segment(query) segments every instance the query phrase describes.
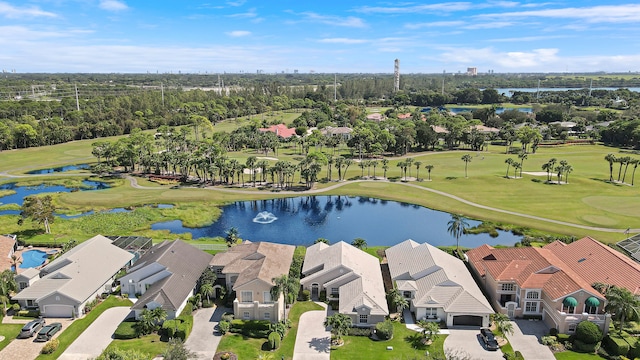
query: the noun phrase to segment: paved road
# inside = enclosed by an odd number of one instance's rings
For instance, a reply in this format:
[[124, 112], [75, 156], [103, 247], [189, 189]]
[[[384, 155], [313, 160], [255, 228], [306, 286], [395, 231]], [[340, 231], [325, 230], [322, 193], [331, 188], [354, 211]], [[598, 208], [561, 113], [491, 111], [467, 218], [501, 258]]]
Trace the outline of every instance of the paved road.
[[330, 360], [330, 350], [331, 334], [323, 325], [325, 319], [327, 315], [326, 308], [326, 304], [320, 303], [326, 310], [309, 311], [302, 314], [300, 318], [299, 323], [294, 350], [293, 360]]
[[106, 310], [68, 347], [58, 359], [61, 360], [78, 360], [93, 359], [100, 355], [105, 348], [113, 341], [112, 335], [118, 326], [127, 316], [131, 311], [129, 307], [114, 307]]
[[184, 345], [189, 349], [198, 355], [198, 359], [211, 359], [215, 354], [221, 338], [221, 334], [215, 329], [221, 319], [222, 314], [226, 312], [232, 312], [232, 309], [220, 307], [214, 308], [202, 308], [193, 313], [194, 321], [192, 331]]
[[[479, 335], [479, 329], [449, 329], [449, 334], [444, 342], [444, 350], [448, 357], [456, 355], [461, 358], [477, 360], [498, 360], [503, 359], [503, 353], [500, 351], [489, 351], [484, 348], [484, 345]], [[525, 359], [529, 360], [526, 356]]]
[[515, 351], [520, 351], [526, 360], [554, 360], [555, 358], [549, 347], [542, 345], [539, 341], [540, 337], [546, 335], [548, 329], [545, 324], [541, 321], [515, 320], [517, 321], [512, 321], [514, 333], [511, 335], [507, 335], [507, 337]]

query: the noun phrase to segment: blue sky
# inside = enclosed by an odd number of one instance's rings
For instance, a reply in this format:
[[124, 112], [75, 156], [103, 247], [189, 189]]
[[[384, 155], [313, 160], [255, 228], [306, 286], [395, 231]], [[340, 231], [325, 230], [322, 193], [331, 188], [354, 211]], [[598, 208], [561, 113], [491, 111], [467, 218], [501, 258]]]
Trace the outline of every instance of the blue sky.
[[444, 2], [368, 1], [279, 1], [235, 0], [228, 1], [160, 0], [0, 0], [0, 69], [21, 72], [177, 72], [205, 73], [240, 72], [254, 73], [259, 69], [266, 73], [281, 72], [393, 73], [393, 59], [400, 59], [401, 73], [433, 73], [466, 71], [466, 67], [477, 67], [479, 72], [589, 72], [600, 71], [615, 72], [640, 71], [640, 3], [628, 1], [530, 1], [501, 1], [497, 0]]

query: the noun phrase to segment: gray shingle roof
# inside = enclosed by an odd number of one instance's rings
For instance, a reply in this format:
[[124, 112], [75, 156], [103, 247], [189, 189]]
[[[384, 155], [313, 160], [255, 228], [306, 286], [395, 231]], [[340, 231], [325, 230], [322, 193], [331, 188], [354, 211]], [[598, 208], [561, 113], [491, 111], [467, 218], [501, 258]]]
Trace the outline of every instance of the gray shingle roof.
[[197, 281], [212, 260], [212, 255], [196, 248], [180, 240], [166, 241], [156, 245], [136, 262], [136, 269], [141, 269], [140, 265], [146, 266], [155, 263], [163, 265], [171, 274], [153, 284], [138, 300], [132, 309], [137, 310], [142, 310], [146, 304], [153, 301], [158, 303], [166, 310], [177, 310], [185, 299], [189, 296]]
[[392, 279], [396, 281], [399, 290], [408, 290], [415, 286], [417, 290], [413, 302], [415, 306], [424, 307], [441, 307], [448, 312], [459, 312], [483, 314], [494, 312], [492, 308], [462, 261], [427, 243], [419, 244], [412, 240], [407, 240], [386, 250], [386, 254]]
[[13, 297], [17, 300], [24, 300], [33, 299], [37, 301], [43, 297], [57, 292], [81, 303], [94, 293], [132, 259], [134, 255], [113, 245], [111, 239], [98, 235], [79, 244], [41, 269], [40, 273], [42, 277]]

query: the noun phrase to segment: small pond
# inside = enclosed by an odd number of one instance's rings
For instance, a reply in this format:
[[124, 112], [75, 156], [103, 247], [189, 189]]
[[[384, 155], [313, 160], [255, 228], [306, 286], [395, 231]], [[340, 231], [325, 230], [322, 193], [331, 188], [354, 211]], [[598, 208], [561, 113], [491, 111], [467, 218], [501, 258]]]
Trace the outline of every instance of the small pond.
[[[312, 196], [293, 198], [238, 202], [222, 207], [223, 215], [212, 225], [200, 228], [186, 228], [179, 220], [157, 223], [151, 226], [155, 230], [168, 230], [174, 233], [191, 233], [193, 238], [224, 236], [226, 231], [232, 227], [237, 227], [241, 238], [253, 241], [265, 241], [298, 245], [309, 245], [322, 236], [333, 243], [343, 240], [349, 243], [356, 238], [364, 238], [370, 246], [390, 246], [410, 238], [419, 242], [428, 242], [435, 246], [455, 245], [455, 240], [447, 231], [447, 223], [451, 218], [449, 213], [429, 209], [421, 206], [397, 202], [364, 197], [332, 196]], [[493, 239], [489, 234], [463, 235], [460, 239], [460, 246], [475, 247], [483, 244], [498, 245], [512, 245], [522, 238], [505, 231], [499, 231], [499, 236]], [[471, 227], [478, 225], [480, 221], [467, 221]]]
[[[20, 186], [15, 183], [8, 183], [0, 185], [0, 190], [12, 190], [16, 193], [6, 196], [0, 197], [0, 204], [17, 204], [21, 206], [26, 196], [35, 195], [43, 193], [70, 192], [77, 189], [73, 188], [69, 188], [61, 185], [50, 185], [42, 184], [35, 186]], [[85, 180], [81, 182], [86, 186], [77, 190], [84, 191], [105, 189], [109, 187], [106, 183], [101, 182]], [[0, 215], [16, 215], [21, 212], [17, 210], [5, 210], [0, 211]]]
[[27, 172], [27, 174], [44, 174], [64, 172], [79, 170], [85, 170], [90, 169], [90, 165], [88, 164], [80, 164], [76, 165], [71, 165], [52, 168], [32, 170], [32, 171]]

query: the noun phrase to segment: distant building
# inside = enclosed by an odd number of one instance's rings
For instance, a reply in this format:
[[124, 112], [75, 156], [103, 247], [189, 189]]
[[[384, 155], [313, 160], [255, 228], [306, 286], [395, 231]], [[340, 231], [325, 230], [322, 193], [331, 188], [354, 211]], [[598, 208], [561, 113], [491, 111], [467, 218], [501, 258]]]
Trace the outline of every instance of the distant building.
[[465, 73], [469, 76], [477, 76], [477, 67], [469, 67], [468, 69], [467, 67], [467, 73]]
[[259, 131], [264, 133], [265, 132], [272, 132], [281, 137], [286, 139], [295, 136], [297, 136], [294, 128], [289, 128], [284, 124], [279, 124], [277, 125], [273, 125], [267, 128], [260, 128]]

